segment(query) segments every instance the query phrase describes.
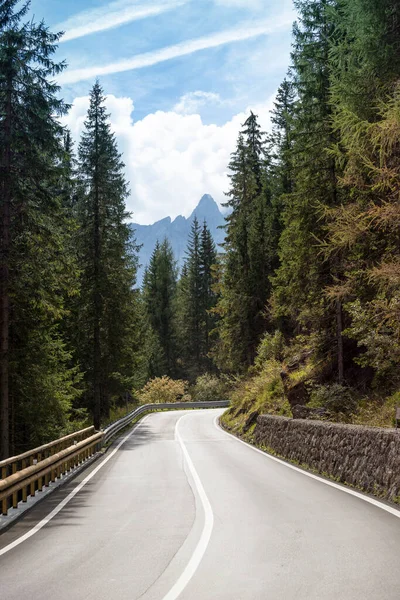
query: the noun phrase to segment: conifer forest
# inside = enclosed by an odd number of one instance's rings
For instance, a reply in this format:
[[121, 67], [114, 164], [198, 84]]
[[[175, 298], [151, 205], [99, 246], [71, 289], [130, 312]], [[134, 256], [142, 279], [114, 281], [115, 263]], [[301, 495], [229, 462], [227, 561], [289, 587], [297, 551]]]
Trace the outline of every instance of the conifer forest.
[[136, 283], [139, 250], [126, 206], [131, 184], [125, 179], [124, 159], [110, 126], [101, 79], [93, 84], [82, 137], [77, 144], [60, 120], [69, 110], [56, 79], [68, 66], [54, 57], [62, 33], [50, 31], [45, 22], [28, 18], [29, 2], [0, 0], [0, 460], [94, 423], [97, 429], [138, 401], [161, 401], [167, 392], [181, 399], [231, 399], [231, 408], [223, 418], [226, 426], [237, 433], [251, 432], [254, 416], [263, 413], [290, 415], [298, 411], [307, 417], [391, 427], [400, 399], [400, 0], [295, 0], [298, 17], [293, 27], [291, 65], [276, 95], [269, 132], [261, 129], [258, 115], [250, 112], [242, 126], [227, 172], [225, 242], [222, 249], [215, 245], [206, 222], [193, 221], [184, 267], [179, 270], [168, 239], [159, 239], [146, 269], [141, 289]]

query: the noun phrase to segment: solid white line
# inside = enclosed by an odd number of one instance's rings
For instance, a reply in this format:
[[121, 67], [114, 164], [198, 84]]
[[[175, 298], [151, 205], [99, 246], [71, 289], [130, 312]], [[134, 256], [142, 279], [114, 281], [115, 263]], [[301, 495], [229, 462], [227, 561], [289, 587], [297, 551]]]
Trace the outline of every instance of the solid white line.
[[184, 415], [176, 422], [175, 433], [175, 439], [179, 442], [188, 468], [193, 479], [194, 485], [203, 507], [205, 515], [205, 520], [203, 529], [198, 543], [188, 563], [180, 577], [168, 593], [164, 596], [163, 600], [176, 600], [187, 586], [197, 570], [207, 549], [213, 529], [214, 519], [212, 508], [198, 474], [191, 459], [187, 449], [179, 433], [179, 425], [182, 419], [189, 415]]
[[31, 537], [39, 531], [55, 517], [79, 492], [98, 472], [116, 453], [120, 448], [143, 423], [149, 415], [146, 415], [133, 429], [101, 463], [63, 500], [42, 520], [34, 527], [29, 531], [2, 549], [0, 549], [0, 556], [5, 554]]
[[231, 437], [238, 442], [244, 445], [268, 459], [277, 462], [290, 469], [298, 472], [305, 476], [318, 481], [326, 485], [356, 497], [385, 511], [393, 515], [398, 518], [400, 518], [400, 510], [385, 504], [378, 500], [360, 493], [356, 491], [323, 478], [319, 476], [301, 469], [267, 453], [240, 439], [234, 435], [224, 430], [219, 424], [219, 417], [217, 416], [214, 420], [214, 425], [218, 430]]

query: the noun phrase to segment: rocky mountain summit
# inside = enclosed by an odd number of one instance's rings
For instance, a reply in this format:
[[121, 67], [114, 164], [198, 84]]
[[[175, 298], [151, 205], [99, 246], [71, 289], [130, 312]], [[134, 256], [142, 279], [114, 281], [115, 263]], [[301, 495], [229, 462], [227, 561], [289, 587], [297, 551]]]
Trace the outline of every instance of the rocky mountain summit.
[[157, 241], [161, 242], [164, 238], [168, 239], [172, 247], [179, 269], [183, 264], [189, 235], [192, 223], [196, 216], [201, 226], [205, 220], [216, 243], [218, 250], [222, 250], [220, 246], [224, 240], [224, 230], [218, 228], [224, 224], [225, 219], [217, 204], [210, 194], [206, 194], [202, 198], [190, 216], [186, 218], [180, 215], [173, 220], [169, 217], [160, 220], [151, 225], [143, 225], [132, 223], [132, 229], [134, 230], [137, 244], [141, 246], [139, 257], [140, 266], [138, 273], [137, 282], [139, 286], [142, 284], [145, 266], [147, 266]]

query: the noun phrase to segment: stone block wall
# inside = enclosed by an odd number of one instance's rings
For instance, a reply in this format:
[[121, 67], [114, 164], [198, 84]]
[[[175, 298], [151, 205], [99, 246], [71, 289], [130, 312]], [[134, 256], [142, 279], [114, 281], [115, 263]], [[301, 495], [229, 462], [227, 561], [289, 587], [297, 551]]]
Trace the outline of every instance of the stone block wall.
[[320, 421], [298, 420], [267, 415], [262, 415], [258, 417], [254, 435], [257, 444], [272, 451], [283, 458], [292, 461], [335, 479], [340, 482], [349, 484], [363, 491], [394, 501], [400, 502], [400, 430], [368, 427], [330, 423]]

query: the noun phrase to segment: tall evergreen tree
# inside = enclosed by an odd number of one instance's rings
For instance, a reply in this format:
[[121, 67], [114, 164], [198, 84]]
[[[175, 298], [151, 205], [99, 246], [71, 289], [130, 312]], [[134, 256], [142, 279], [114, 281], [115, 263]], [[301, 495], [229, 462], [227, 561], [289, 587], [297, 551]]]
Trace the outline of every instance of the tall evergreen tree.
[[339, 276], [328, 288], [328, 295], [345, 305], [348, 336], [355, 339], [364, 352], [355, 360], [365, 366], [372, 367], [381, 375], [397, 377], [399, 353], [398, 307], [400, 295], [400, 245], [398, 227], [400, 222], [398, 148], [400, 122], [399, 117], [400, 98], [398, 84], [400, 73], [400, 39], [399, 35], [400, 4], [395, 0], [384, 0], [379, 3], [363, 0], [346, 1], [341, 0], [336, 13], [336, 26], [339, 42], [331, 54], [330, 66], [331, 72], [333, 125], [340, 142], [332, 148], [332, 153], [341, 168], [340, 184], [345, 193], [345, 201], [327, 212], [327, 229], [329, 234], [325, 244], [325, 254], [340, 267]]
[[212, 348], [212, 333], [216, 325], [216, 319], [213, 311], [217, 302], [217, 296], [214, 290], [214, 272], [217, 262], [217, 253], [215, 243], [206, 222], [205, 221], [201, 232], [200, 247], [200, 292], [202, 320], [202, 338], [203, 368], [209, 371], [212, 367], [212, 362], [210, 357], [210, 353]]
[[274, 104], [274, 108], [271, 112], [271, 121], [273, 125], [272, 141], [276, 155], [275, 157], [276, 161], [274, 172], [276, 181], [274, 192], [276, 197], [291, 193], [293, 190], [294, 177], [293, 166], [293, 139], [295, 123], [295, 104], [296, 96], [294, 86], [292, 81], [288, 76], [279, 87]]
[[144, 275], [143, 294], [145, 304], [153, 338], [153, 350], [151, 358], [151, 376], [157, 376], [167, 375], [174, 376], [176, 369], [176, 334], [175, 305], [177, 278], [176, 264], [171, 247], [167, 239], [161, 243], [157, 242], [148, 267]]
[[210, 345], [210, 334], [216, 318], [210, 312], [215, 305], [216, 297], [212, 287], [213, 281], [212, 268], [216, 261], [216, 251], [214, 242], [206, 223], [201, 228], [196, 217], [193, 221], [187, 249], [187, 257], [179, 280], [176, 305], [178, 328], [179, 348], [184, 376], [192, 380], [202, 373], [212, 368], [212, 363], [209, 357]]
[[269, 294], [270, 284], [269, 280], [276, 260], [278, 231], [269, 182], [269, 149], [255, 115], [251, 114], [239, 136], [236, 150], [229, 165], [231, 182], [231, 188], [227, 195], [229, 199], [226, 205], [231, 211], [227, 219], [224, 265], [220, 299], [217, 308], [217, 312], [221, 318], [219, 329], [220, 340], [217, 352], [217, 361], [221, 367], [236, 370], [252, 364], [260, 338], [266, 327], [264, 311]]
[[184, 299], [184, 323], [186, 344], [187, 360], [193, 371], [199, 373], [201, 368], [200, 365], [200, 360], [202, 353], [202, 313], [201, 298], [202, 284], [200, 266], [200, 247], [201, 229], [196, 216], [192, 224], [188, 242], [186, 264], [187, 274], [186, 295]]
[[135, 310], [135, 295], [134, 288], [137, 259], [136, 250], [126, 220], [128, 216], [125, 206], [128, 189], [123, 173], [124, 166], [117, 148], [115, 137], [111, 131], [102, 88], [97, 81], [90, 94], [90, 105], [78, 153], [78, 220], [79, 224], [78, 241], [79, 264], [81, 271], [81, 296], [77, 311], [78, 355], [85, 373], [85, 403], [93, 412], [95, 427], [99, 429], [102, 417], [108, 415], [111, 400], [128, 388], [133, 374], [133, 362], [132, 349], [134, 337]]
[[73, 289], [76, 284], [73, 264], [67, 251], [69, 227], [62, 209], [58, 185], [61, 175], [62, 147], [62, 129], [56, 117], [65, 112], [66, 106], [57, 96], [59, 89], [52, 81], [66, 65], [54, 62], [53, 57], [60, 35], [50, 33], [44, 23], [23, 22], [29, 7], [28, 1], [19, 8], [16, 0], [0, 2], [0, 235], [0, 422], [1, 458], [8, 455], [11, 443], [12, 450], [53, 437], [63, 428], [74, 394], [74, 370], [68, 370], [69, 354], [60, 336], [59, 322], [64, 312], [63, 300], [68, 288]]
[[330, 353], [336, 342], [336, 350], [339, 382], [343, 380], [342, 308], [340, 302], [330, 309], [324, 294], [324, 287], [336, 277], [336, 266], [323, 258], [319, 245], [324, 238], [324, 211], [326, 207], [336, 206], [340, 201], [335, 160], [328, 151], [335, 141], [332, 125], [332, 113], [330, 101], [331, 88], [329, 59], [335, 40], [335, 23], [331, 16], [337, 0], [297, 0], [295, 4], [300, 16], [294, 27], [294, 40], [292, 58], [293, 83], [297, 99], [295, 107], [292, 135], [292, 160], [294, 176], [291, 193], [286, 196], [282, 218], [284, 228], [280, 242], [280, 267], [274, 280], [274, 296], [272, 302], [275, 317], [286, 321], [286, 329], [296, 333], [318, 333], [322, 353]]

